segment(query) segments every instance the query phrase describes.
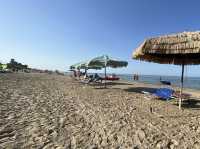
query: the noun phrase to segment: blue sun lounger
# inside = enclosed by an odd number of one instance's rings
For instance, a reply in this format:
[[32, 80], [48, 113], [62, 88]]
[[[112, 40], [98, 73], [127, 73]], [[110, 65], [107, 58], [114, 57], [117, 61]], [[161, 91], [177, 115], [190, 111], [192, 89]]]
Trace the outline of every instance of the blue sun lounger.
[[154, 95], [164, 100], [168, 100], [172, 99], [172, 98], [174, 91], [174, 90], [167, 88], [159, 88], [161, 89], [157, 89], [153, 92], [153, 96]]
[[155, 89], [154, 91], [150, 92], [144, 91], [141, 92], [148, 95], [152, 95], [159, 98], [164, 100], [168, 100], [173, 99], [174, 90], [173, 89], [165, 88], [158, 88], [160, 89]]

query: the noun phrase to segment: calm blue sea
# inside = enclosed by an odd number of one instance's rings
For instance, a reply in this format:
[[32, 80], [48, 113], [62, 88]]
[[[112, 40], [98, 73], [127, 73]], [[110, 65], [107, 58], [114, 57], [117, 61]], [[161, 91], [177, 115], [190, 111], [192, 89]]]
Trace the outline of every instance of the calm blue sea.
[[[164, 76], [148, 75], [141, 75], [139, 76], [139, 80], [138, 82], [153, 84], [159, 84], [160, 80], [160, 76], [162, 79], [162, 80], [166, 81], [170, 81], [173, 86], [180, 86], [180, 81], [181, 77], [175, 76]], [[184, 87], [187, 88], [195, 89], [200, 90], [200, 77], [185, 77], [184, 80]], [[118, 76], [123, 80], [127, 81], [134, 82], [133, 77], [133, 75], [126, 74], [122, 75], [118, 75], [120, 74], [116, 75]], [[100, 74], [98, 75], [104, 76], [104, 74]]]
[[[139, 75], [139, 80], [138, 82], [154, 84], [158, 84], [160, 80], [160, 76], [162, 79], [162, 80], [169, 81], [171, 82], [173, 86], [180, 86], [180, 77], [174, 76], [164, 76], [148, 75], [141, 75], [140, 77]], [[184, 80], [184, 87], [187, 88], [196, 89], [200, 90], [200, 77], [185, 77]], [[123, 80], [130, 81], [134, 81], [133, 79], [133, 75], [117, 75]]]

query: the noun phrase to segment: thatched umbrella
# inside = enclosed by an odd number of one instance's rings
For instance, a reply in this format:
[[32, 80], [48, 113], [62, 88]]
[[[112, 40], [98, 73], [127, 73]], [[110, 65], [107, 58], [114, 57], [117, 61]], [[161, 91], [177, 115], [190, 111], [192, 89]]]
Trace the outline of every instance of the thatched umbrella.
[[179, 104], [179, 108], [181, 108], [182, 94], [183, 85], [184, 67], [186, 65], [195, 65], [200, 64], [200, 32], [184, 32], [182, 33], [174, 34], [165, 36], [161, 36], [156, 38], [151, 38], [146, 40], [135, 50], [133, 54], [133, 58], [150, 62], [154, 62], [164, 64], [169, 64], [182, 65], [181, 87], [180, 94]]

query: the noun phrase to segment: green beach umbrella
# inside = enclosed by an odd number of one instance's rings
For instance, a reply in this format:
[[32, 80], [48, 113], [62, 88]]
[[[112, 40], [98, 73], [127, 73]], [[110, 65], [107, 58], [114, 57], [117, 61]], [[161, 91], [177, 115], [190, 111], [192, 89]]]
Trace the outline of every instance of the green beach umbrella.
[[[106, 68], [109, 67], [113, 68], [126, 67], [128, 64], [128, 62], [124, 61], [109, 57], [108, 55], [101, 55], [103, 56], [96, 57], [90, 60], [87, 64], [88, 68], [89, 67], [97, 66], [105, 69], [105, 78], [106, 76]], [[106, 86], [106, 80], [105, 82], [105, 88]]]
[[88, 62], [90, 61], [82, 61], [84, 62], [77, 63], [73, 65], [70, 66], [70, 69], [86, 69], [84, 70], [93, 69], [97, 69], [95, 70], [100, 69], [102, 68], [102, 67], [94, 65], [92, 66], [88, 66]]
[[[77, 69], [85, 69], [85, 71], [86, 73], [88, 69], [96, 69], [96, 70], [104, 68], [105, 72], [105, 78], [106, 76], [106, 68], [109, 67], [113, 68], [126, 67], [128, 64], [128, 62], [119, 60], [114, 58], [112, 58], [107, 55], [101, 55], [103, 56], [96, 57], [90, 60], [81, 62], [70, 66], [71, 71], [72, 70]], [[106, 80], [105, 82], [105, 87], [106, 85]]]
[[77, 63], [73, 65], [70, 66], [70, 69], [81, 69], [83, 67], [84, 63], [85, 62], [80, 62], [78, 63]]
[[116, 59], [116, 58], [109, 57], [108, 55], [101, 55], [103, 56], [96, 57], [90, 60], [87, 65], [90, 66], [98, 66], [103, 68], [108, 67], [114, 68], [125, 67], [128, 65], [128, 62]]

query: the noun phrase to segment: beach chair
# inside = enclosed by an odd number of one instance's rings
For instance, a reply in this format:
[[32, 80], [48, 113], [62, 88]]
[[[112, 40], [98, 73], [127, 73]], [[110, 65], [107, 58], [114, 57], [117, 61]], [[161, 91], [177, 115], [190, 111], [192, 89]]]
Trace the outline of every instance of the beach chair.
[[98, 83], [102, 83], [103, 80], [105, 80], [96, 73], [93, 78], [91, 78], [89, 82]]
[[88, 83], [93, 82], [93, 75], [89, 75], [91, 76], [84, 76], [84, 79], [79, 82], [85, 84], [90, 84]]
[[[183, 93], [181, 94], [183, 95], [180, 95], [180, 91], [175, 91], [173, 95], [174, 98], [179, 99], [181, 98], [183, 102], [190, 104], [191, 104], [192, 101], [193, 103], [193, 99], [191, 99], [192, 94], [191, 96], [191, 94]], [[177, 99], [177, 103], [178, 105], [178, 101]]]
[[[155, 98], [161, 99], [165, 101], [167, 101], [173, 99], [173, 96], [174, 90], [169, 88], [158, 88], [151, 92], [142, 91], [142, 93], [147, 94], [145, 95], [149, 95], [145, 98], [150, 99], [157, 99]], [[154, 113], [154, 106], [152, 105], [150, 105], [150, 112], [153, 113]]]
[[175, 91], [173, 95], [173, 97], [178, 98], [182, 97], [180, 98], [185, 99], [190, 99], [191, 95], [192, 94], [182, 93], [182, 96], [180, 96], [180, 91]]
[[96, 75], [92, 76], [94, 75], [91, 75], [89, 76], [83, 80], [82, 79], [81, 83], [93, 85], [100, 84], [102, 84], [103, 78], [99, 77], [101, 76]]
[[154, 97], [156, 97], [163, 100], [169, 100], [175, 98], [173, 96], [174, 90], [169, 88], [158, 88], [160, 89], [156, 89], [152, 92], [149, 92], [143, 91], [141, 92], [145, 94], [152, 95]]
[[161, 99], [165, 100], [169, 100], [173, 98], [173, 96], [174, 90], [169, 88], [159, 88], [158, 90], [157, 88], [153, 94], [155, 96], [159, 97]]

